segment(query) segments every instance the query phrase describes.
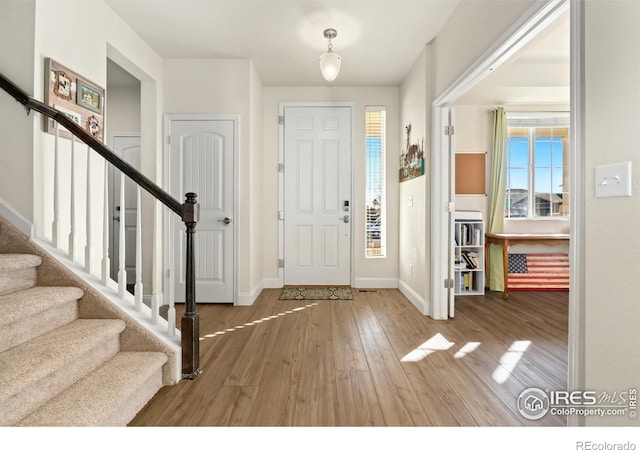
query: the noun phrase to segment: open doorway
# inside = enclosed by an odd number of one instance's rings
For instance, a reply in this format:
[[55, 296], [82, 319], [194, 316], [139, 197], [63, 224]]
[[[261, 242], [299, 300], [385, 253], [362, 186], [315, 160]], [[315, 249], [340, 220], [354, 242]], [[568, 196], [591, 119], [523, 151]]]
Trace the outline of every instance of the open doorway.
[[[469, 69], [433, 103], [434, 107], [433, 119], [434, 143], [433, 165], [439, 169], [434, 174], [432, 187], [434, 200], [432, 208], [432, 249], [436, 260], [440, 262], [432, 267], [432, 274], [434, 281], [442, 277], [446, 283], [432, 283], [432, 317], [443, 319], [454, 316], [455, 308], [454, 270], [455, 210], [462, 209], [455, 204], [455, 155], [456, 143], [460, 134], [460, 127], [453, 124], [456, 113], [456, 103], [468, 95], [470, 99], [491, 96], [489, 103], [493, 108], [505, 100], [496, 97], [495, 90], [484, 88], [488, 93], [481, 95], [483, 84], [489, 84], [493, 74], [502, 71], [508, 74], [516, 64], [518, 52], [529, 51], [531, 55], [549, 53], [548, 44], [542, 44], [540, 49], [533, 50], [548, 34], [562, 23], [569, 23], [569, 1], [553, 1], [531, 9], [521, 21], [495, 44], [493, 48]], [[492, 118], [488, 106], [482, 105], [482, 119], [470, 122], [475, 129], [479, 124], [486, 123], [491, 131]], [[497, 90], [502, 96], [507, 89], [515, 92], [526, 90], [528, 85], [520, 80], [523, 85], [520, 89], [513, 86]], [[475, 199], [475, 207], [481, 211], [486, 208], [487, 199], [481, 197]], [[493, 144], [482, 138], [483, 142], [476, 151], [486, 152]], [[570, 92], [568, 77], [559, 91]], [[449, 207], [445, 213], [437, 205], [448, 203]], [[525, 68], [520, 77], [526, 76], [527, 72]], [[550, 61], [539, 62], [543, 66]], [[482, 219], [486, 224], [486, 213]], [[489, 141], [493, 138], [489, 131]], [[566, 61], [566, 68], [570, 64]], [[565, 111], [567, 106], [563, 104]]]
[[[456, 211], [477, 211], [484, 222], [487, 233], [501, 233], [513, 235], [513, 239], [501, 243], [511, 248], [507, 257], [508, 264], [503, 268], [500, 248], [494, 248], [489, 260], [491, 270], [481, 265], [491, 291], [503, 291], [503, 298], [507, 298], [510, 292], [520, 290], [569, 290], [569, 243], [570, 222], [569, 211], [570, 189], [569, 151], [570, 93], [570, 23], [568, 10], [560, 15], [532, 40], [485, 78], [452, 103], [455, 113], [456, 127], [454, 157], [455, 170], [451, 173], [460, 175], [455, 179], [453, 197]], [[492, 130], [496, 107], [503, 107], [506, 113], [506, 162], [504, 182], [504, 214], [492, 216], [494, 221], [501, 220], [500, 228], [488, 229], [490, 213], [489, 194], [493, 157]], [[463, 189], [462, 177], [466, 178], [473, 167], [466, 161], [473, 155], [487, 155], [482, 168], [486, 176], [485, 186], [475, 194]], [[453, 269], [457, 280], [468, 271], [473, 275], [477, 273], [468, 269]], [[537, 245], [532, 245], [533, 240], [523, 245], [524, 237], [531, 235], [539, 237]], [[454, 284], [456, 295], [466, 295], [472, 292]]]
[[[140, 141], [141, 119], [141, 82], [135, 77], [109, 58], [107, 64], [107, 90], [109, 98], [106, 110], [107, 130], [107, 145], [121, 158], [140, 171], [141, 164]], [[124, 184], [124, 205], [121, 199], [121, 187], [120, 172], [110, 166], [109, 173], [109, 209], [111, 218], [109, 227], [110, 241], [109, 256], [111, 263], [111, 278], [117, 281], [120, 268], [124, 266], [127, 276], [127, 290], [133, 293], [135, 278], [135, 270], [136, 214], [136, 190], [131, 180], [125, 179]], [[124, 246], [120, 246], [120, 238], [119, 227], [124, 222], [125, 232], [125, 239]], [[124, 258], [121, 262], [120, 253], [124, 247]]]

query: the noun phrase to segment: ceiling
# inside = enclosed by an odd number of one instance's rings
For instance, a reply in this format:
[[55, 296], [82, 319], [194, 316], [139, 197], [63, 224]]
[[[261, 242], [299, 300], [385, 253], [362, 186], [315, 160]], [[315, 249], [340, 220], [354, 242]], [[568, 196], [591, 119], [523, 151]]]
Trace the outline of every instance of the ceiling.
[[[162, 58], [251, 58], [264, 85], [310, 86], [319, 85], [366, 86], [400, 85], [425, 44], [436, 35], [458, 4], [458, 0], [296, 0], [183, 0], [179, 2], [167, 0], [105, 0]], [[568, 104], [570, 92], [569, 67], [569, 16], [568, 11], [489, 76], [456, 101], [456, 105], [493, 105]], [[330, 84], [321, 78], [316, 58], [326, 50], [326, 40], [321, 33], [327, 26], [338, 29], [338, 36], [334, 41], [334, 51], [343, 56], [342, 70], [337, 80]], [[108, 86], [139, 87], [138, 81], [114, 63], [108, 65]], [[411, 33], [405, 33], [409, 29], [417, 30]], [[380, 55], [386, 60], [380, 64]]]
[[491, 74], [455, 102], [456, 105], [503, 105], [507, 106], [539, 104], [557, 105], [570, 103], [570, 21], [569, 12], [566, 12]]
[[[247, 58], [252, 60], [263, 84], [269, 86], [305, 86], [328, 85], [351, 86], [397, 86], [402, 82], [425, 45], [437, 35], [456, 7], [460, 0], [191, 0], [106, 0], [107, 4], [164, 59], [177, 58]], [[337, 79], [330, 83], [323, 79], [319, 71], [318, 57], [327, 50], [327, 41], [322, 34], [325, 28], [336, 28], [337, 36], [333, 41], [334, 51], [342, 56], [342, 69]]]

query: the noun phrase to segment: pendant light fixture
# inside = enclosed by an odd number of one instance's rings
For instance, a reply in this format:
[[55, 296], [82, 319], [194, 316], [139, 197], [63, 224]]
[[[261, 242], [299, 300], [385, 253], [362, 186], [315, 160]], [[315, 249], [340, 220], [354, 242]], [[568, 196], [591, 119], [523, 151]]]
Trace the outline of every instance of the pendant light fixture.
[[324, 37], [328, 39], [328, 51], [320, 56], [319, 59], [320, 68], [323, 76], [327, 81], [331, 81], [335, 80], [340, 70], [341, 64], [341, 57], [339, 54], [332, 52], [333, 45], [331, 40], [337, 36], [337, 30], [330, 28], [325, 30], [324, 31]]

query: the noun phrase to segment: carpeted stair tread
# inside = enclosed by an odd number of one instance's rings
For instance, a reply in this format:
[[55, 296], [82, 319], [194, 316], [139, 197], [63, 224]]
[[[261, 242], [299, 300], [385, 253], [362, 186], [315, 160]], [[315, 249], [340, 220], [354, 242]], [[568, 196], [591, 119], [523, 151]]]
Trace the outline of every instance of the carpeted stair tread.
[[37, 286], [32, 288], [0, 296], [0, 308], [2, 308], [2, 313], [0, 316], [0, 328], [4, 325], [12, 323], [18, 320], [38, 314], [48, 309], [57, 307], [66, 303], [78, 300], [83, 297], [83, 292], [80, 288], [74, 287], [53, 287]]
[[120, 334], [125, 328], [124, 321], [117, 319], [79, 319], [0, 353], [0, 400], [4, 399], [21, 391], [26, 387], [42, 379], [81, 358], [114, 336]]
[[10, 254], [0, 253], [0, 273], [8, 271], [19, 270], [27, 268], [36, 267], [40, 266], [42, 262], [42, 258], [38, 255], [26, 254]]
[[[121, 352], [49, 401], [19, 422], [17, 426], [125, 426], [133, 417], [120, 418], [120, 412], [128, 409], [127, 404], [155, 374], [159, 376], [162, 365], [168, 360], [164, 353], [154, 352]], [[150, 398], [138, 399], [144, 405]]]
[[12, 254], [2, 253], [0, 256], [0, 295], [2, 295], [22, 290], [31, 288], [37, 285], [38, 279], [38, 269], [42, 262], [41, 256], [30, 254]]

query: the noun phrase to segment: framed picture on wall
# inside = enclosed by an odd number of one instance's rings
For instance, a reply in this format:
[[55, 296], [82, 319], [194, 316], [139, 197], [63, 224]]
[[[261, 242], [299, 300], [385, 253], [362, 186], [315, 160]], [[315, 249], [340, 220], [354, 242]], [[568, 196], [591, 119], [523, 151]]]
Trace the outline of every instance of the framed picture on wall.
[[[77, 124], [84, 130], [99, 141], [104, 143], [104, 118], [105, 90], [99, 86], [54, 60], [50, 58], [45, 58], [45, 104], [63, 113]], [[57, 127], [57, 122], [45, 116], [44, 121], [44, 131], [53, 134], [57, 134], [61, 137], [70, 139], [73, 135], [63, 126]]]
[[74, 82], [64, 70], [55, 70], [54, 73], [54, 88], [53, 93], [58, 97], [63, 99], [67, 101], [73, 101], [73, 92]]
[[102, 114], [103, 92], [99, 88], [95, 88], [91, 86], [84, 81], [79, 79], [77, 85], [77, 104], [98, 114]]

